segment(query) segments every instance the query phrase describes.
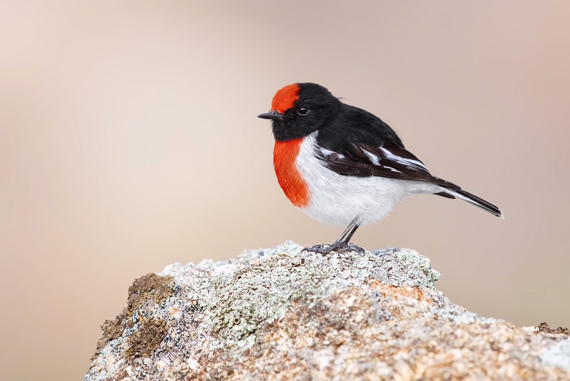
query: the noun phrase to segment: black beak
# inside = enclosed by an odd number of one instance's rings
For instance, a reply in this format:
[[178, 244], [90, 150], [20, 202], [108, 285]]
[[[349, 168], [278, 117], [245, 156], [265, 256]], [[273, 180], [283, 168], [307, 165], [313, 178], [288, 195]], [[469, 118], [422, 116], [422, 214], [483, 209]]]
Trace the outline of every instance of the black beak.
[[258, 115], [258, 117], [263, 119], [280, 120], [283, 118], [283, 114], [280, 113], [276, 111], [272, 110], [272, 111]]

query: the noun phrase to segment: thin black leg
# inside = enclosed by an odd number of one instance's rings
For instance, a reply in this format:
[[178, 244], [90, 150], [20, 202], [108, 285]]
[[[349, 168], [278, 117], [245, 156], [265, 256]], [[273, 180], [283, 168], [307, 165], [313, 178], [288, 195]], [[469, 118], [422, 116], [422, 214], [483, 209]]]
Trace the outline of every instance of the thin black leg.
[[[359, 226], [357, 222], [358, 222], [358, 218], [353, 219], [351, 222], [345, 230], [341, 235], [335, 242], [335, 243], [339, 243], [345, 241], [346, 237], [349, 236], [348, 240], [350, 240], [350, 238], [354, 232]], [[345, 242], [348, 243], [348, 242], [349, 241]]]
[[360, 226], [359, 224], [355, 224], [349, 233], [343, 241], [344, 246], [345, 245], [348, 245], [353, 235], [359, 227]]

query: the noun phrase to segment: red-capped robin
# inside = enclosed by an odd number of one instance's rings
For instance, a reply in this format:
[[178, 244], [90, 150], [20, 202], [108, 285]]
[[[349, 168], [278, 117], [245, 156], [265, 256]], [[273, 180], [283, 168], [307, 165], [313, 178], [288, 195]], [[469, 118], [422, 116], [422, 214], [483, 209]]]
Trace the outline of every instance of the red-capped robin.
[[272, 120], [272, 129], [275, 140], [274, 153], [274, 166], [279, 184], [292, 204], [320, 222], [349, 226], [332, 245], [317, 245], [305, 250], [324, 253], [363, 249], [348, 243], [358, 227], [378, 221], [387, 216], [396, 203], [411, 195], [425, 193], [464, 200], [498, 217], [504, 217], [498, 207], [464, 190], [452, 183], [432, 175], [424, 164], [414, 155], [407, 151], [395, 131], [379, 118], [367, 111], [344, 103], [330, 93], [326, 88], [314, 83], [297, 83], [281, 88], [274, 96], [270, 112], [259, 114], [260, 118]]

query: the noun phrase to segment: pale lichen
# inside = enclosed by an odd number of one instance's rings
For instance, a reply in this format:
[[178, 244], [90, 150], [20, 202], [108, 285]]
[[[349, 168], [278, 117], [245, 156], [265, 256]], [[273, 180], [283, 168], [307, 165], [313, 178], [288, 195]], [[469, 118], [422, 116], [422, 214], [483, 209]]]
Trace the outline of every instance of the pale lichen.
[[542, 360], [547, 364], [556, 366], [570, 371], [570, 339], [565, 339], [553, 344], [547, 348], [541, 356]]

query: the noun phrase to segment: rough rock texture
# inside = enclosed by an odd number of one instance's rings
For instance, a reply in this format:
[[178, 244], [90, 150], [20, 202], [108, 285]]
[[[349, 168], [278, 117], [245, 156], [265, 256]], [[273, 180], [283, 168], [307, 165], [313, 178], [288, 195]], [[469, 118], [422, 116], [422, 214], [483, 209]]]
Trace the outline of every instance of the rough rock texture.
[[547, 325], [518, 328], [505, 321], [482, 317], [450, 302], [434, 285], [440, 274], [432, 269], [428, 259], [411, 250], [403, 249], [324, 255], [301, 252], [301, 246], [288, 242], [280, 247], [246, 252], [232, 260], [215, 262], [206, 260], [197, 265], [170, 264], [161, 274], [149, 274], [137, 280], [129, 290], [127, 306], [115, 320], [105, 322], [102, 328], [103, 334], [85, 380], [377, 380], [485, 379], [570, 380], [570, 341], [567, 330], [550, 330]]

